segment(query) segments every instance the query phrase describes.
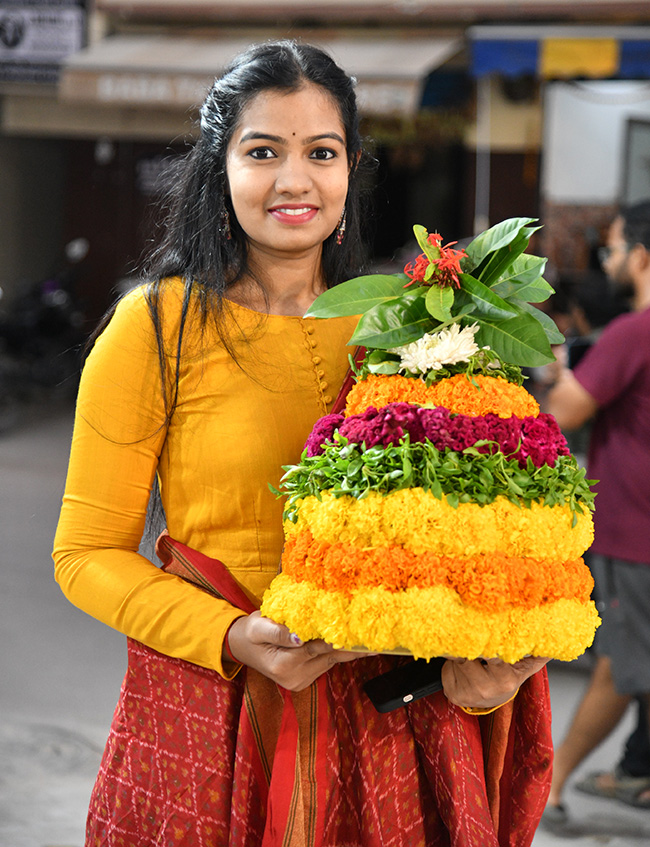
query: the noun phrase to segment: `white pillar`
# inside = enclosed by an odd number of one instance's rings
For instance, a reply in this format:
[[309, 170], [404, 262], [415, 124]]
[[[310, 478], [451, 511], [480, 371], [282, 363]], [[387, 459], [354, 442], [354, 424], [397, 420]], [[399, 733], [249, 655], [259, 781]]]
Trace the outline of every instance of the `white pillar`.
[[475, 236], [489, 227], [490, 172], [491, 114], [491, 75], [486, 75], [477, 79], [476, 176], [474, 227]]

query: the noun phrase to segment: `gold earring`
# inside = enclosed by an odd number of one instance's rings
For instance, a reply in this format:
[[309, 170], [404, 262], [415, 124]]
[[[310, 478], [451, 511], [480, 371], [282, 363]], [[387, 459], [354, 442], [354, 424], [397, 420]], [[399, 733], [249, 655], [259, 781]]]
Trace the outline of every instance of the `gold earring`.
[[228, 210], [224, 205], [223, 209], [221, 213], [220, 224], [219, 230], [226, 240], [231, 240], [231, 235], [230, 218]]
[[346, 208], [344, 207], [339, 221], [337, 225], [336, 232], [336, 243], [340, 246], [344, 240], [346, 227]]

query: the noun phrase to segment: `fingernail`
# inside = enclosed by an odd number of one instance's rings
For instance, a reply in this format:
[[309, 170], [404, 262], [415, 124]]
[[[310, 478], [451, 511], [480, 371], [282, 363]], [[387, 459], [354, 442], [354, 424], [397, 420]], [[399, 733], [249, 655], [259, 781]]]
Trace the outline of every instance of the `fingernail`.
[[303, 645], [303, 641], [299, 638], [299, 636], [294, 633], [291, 633], [290, 637], [293, 644], [297, 646], [301, 646]]

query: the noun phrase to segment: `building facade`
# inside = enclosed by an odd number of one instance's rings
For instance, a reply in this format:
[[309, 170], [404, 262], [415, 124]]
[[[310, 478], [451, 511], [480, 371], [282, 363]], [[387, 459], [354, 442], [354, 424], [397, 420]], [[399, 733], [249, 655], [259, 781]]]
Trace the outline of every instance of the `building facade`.
[[[417, 0], [315, 0], [307, 5], [279, 0], [224, 2], [211, 0], [98, 0], [91, 9], [81, 0], [4, 0], [0, 20], [0, 206], [5, 211], [0, 240], [0, 284], [9, 299], [26, 283], [60, 270], [67, 242], [84, 238], [90, 247], [77, 273], [77, 287], [91, 324], [134, 274], [153, 230], [149, 210], [168, 158], [181, 154], [194, 139], [197, 110], [209, 85], [236, 53], [258, 39], [293, 37], [324, 45], [357, 80], [365, 134], [378, 165], [372, 179], [375, 262], [390, 267], [410, 251], [410, 225], [418, 222], [452, 240], [470, 236], [475, 229], [510, 216], [540, 217], [545, 226], [543, 249], [561, 270], [588, 266], [591, 246], [621, 196], [622, 129], [636, 119], [641, 140], [649, 106], [642, 81], [650, 74], [650, 8], [646, 2], [575, 1], [570, 8], [559, 0], [521, 0], [516, 4], [488, 0], [421, 2]], [[611, 189], [588, 192], [589, 175], [577, 178], [587, 165], [580, 143], [610, 157]], [[636, 94], [609, 92], [617, 104], [615, 121], [599, 99], [606, 95], [588, 88], [592, 80], [636, 84]], [[618, 136], [601, 143], [590, 124], [589, 97], [608, 112], [602, 127], [619, 126]], [[590, 166], [598, 170], [594, 182], [603, 177], [597, 154]], [[577, 149], [567, 150], [567, 137], [577, 138]], [[582, 115], [566, 126], [565, 115]]]

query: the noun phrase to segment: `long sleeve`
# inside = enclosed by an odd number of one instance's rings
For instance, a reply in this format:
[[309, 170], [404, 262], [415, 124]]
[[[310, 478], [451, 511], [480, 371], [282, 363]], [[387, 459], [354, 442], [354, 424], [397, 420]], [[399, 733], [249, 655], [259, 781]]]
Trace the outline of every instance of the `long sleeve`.
[[164, 407], [156, 341], [140, 289], [123, 300], [110, 323], [93, 348], [83, 372], [78, 399], [67, 482], [54, 548], [55, 575], [65, 595], [77, 606], [107, 624], [157, 650], [223, 672], [220, 655], [226, 630], [241, 612], [175, 576], [166, 574], [137, 552], [143, 531], [149, 496], [166, 435]]

